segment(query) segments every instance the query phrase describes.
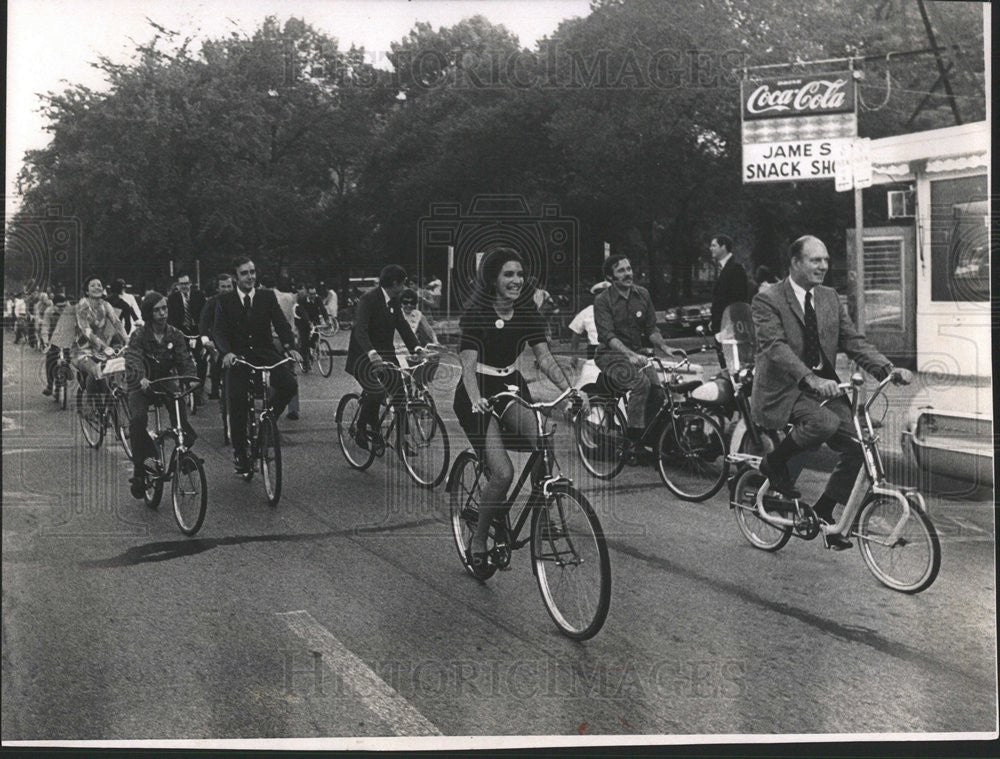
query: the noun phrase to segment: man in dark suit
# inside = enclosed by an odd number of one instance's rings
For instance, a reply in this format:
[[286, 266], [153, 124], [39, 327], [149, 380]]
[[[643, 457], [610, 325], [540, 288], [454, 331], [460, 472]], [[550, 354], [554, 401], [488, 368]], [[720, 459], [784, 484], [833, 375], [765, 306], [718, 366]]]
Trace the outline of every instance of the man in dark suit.
[[[179, 272], [176, 281], [176, 291], [168, 295], [168, 324], [178, 329], [187, 336], [197, 336], [199, 332], [199, 319], [205, 304], [204, 295], [198, 290], [193, 291], [190, 276], [185, 272]], [[195, 393], [196, 404], [200, 405], [207, 368], [206, 352], [199, 339], [192, 351], [197, 368], [197, 374], [203, 386]]]
[[398, 398], [402, 390], [398, 374], [384, 368], [386, 362], [398, 366], [394, 344], [394, 335], [397, 331], [411, 352], [417, 350], [418, 343], [399, 306], [398, 297], [406, 287], [407, 273], [400, 265], [388, 265], [381, 271], [379, 285], [361, 296], [356, 306], [354, 325], [351, 333], [345, 370], [356, 378], [363, 388], [358, 434], [358, 444], [368, 448], [368, 437], [383, 445], [377, 419], [379, 405], [387, 393], [391, 392], [394, 398]]
[[744, 268], [734, 257], [732, 253], [733, 240], [726, 235], [716, 235], [710, 240], [709, 250], [713, 260], [720, 269], [713, 290], [711, 308], [711, 334], [720, 332], [722, 315], [729, 305], [736, 302], [748, 302], [748, 279]]
[[202, 309], [199, 321], [199, 331], [202, 346], [210, 353], [215, 349], [215, 354], [212, 359], [209, 373], [212, 381], [212, 389], [209, 395], [209, 400], [216, 400], [220, 398], [221, 376], [221, 356], [218, 352], [213, 340], [216, 309], [217, 302], [220, 296], [233, 291], [234, 287], [232, 274], [227, 272], [217, 276], [217, 294], [209, 298]]
[[[908, 370], [897, 368], [857, 331], [834, 289], [821, 285], [830, 263], [826, 246], [817, 237], [803, 236], [789, 246], [789, 278], [754, 296], [752, 310], [757, 342], [756, 366], [751, 401], [751, 412], [755, 421], [768, 429], [782, 429], [790, 421], [794, 427], [774, 451], [765, 456], [759, 468], [776, 490], [792, 498], [800, 497], [787, 466], [790, 457], [805, 450], [818, 448], [824, 442], [841, 454], [824, 492], [813, 508], [819, 518], [831, 525], [835, 504], [846, 504], [863, 460], [860, 446], [851, 439], [855, 432], [849, 403], [837, 387], [839, 380], [834, 368], [838, 351], [842, 351], [879, 380], [891, 374], [895, 383], [908, 384], [913, 376]], [[851, 546], [850, 541], [838, 534], [826, 535], [827, 545], [838, 550]], [[821, 399], [832, 399], [821, 407]]]
[[[286, 353], [299, 360], [291, 328], [280, 308], [273, 291], [256, 288], [256, 267], [249, 258], [241, 257], [234, 261], [237, 287], [233, 292], [219, 295], [216, 307], [213, 340], [223, 356], [222, 365], [229, 373], [227, 383], [231, 432], [236, 470], [242, 474], [251, 468], [246, 449], [247, 395], [249, 372], [244, 366], [233, 366], [234, 359], [239, 356], [256, 365], [271, 365], [282, 359], [272, 340], [272, 326], [279, 336], [279, 340]], [[271, 382], [274, 393], [272, 404], [275, 420], [284, 411], [289, 401], [298, 391], [297, 382], [289, 365], [285, 364], [270, 372]]]

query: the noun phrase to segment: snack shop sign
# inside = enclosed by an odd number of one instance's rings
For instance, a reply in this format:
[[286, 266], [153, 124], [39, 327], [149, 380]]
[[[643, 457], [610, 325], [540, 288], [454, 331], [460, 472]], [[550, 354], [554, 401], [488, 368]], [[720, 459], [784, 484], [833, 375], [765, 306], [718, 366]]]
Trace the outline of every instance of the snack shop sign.
[[841, 73], [748, 80], [741, 82], [743, 160], [742, 175], [745, 183], [834, 179], [838, 156], [857, 134], [854, 81], [850, 71]]

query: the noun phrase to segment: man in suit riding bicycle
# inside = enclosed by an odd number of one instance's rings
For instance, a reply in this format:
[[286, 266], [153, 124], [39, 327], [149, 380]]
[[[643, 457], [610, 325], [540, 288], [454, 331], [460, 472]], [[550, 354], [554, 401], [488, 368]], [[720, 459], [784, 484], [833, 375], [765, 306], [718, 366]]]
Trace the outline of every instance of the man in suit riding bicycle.
[[399, 296], [406, 287], [407, 274], [403, 266], [389, 265], [382, 269], [379, 280], [379, 286], [365, 293], [358, 301], [346, 359], [346, 371], [356, 378], [364, 390], [358, 429], [358, 444], [367, 449], [369, 445], [367, 436], [379, 442], [382, 436], [378, 428], [378, 407], [388, 392], [395, 397], [401, 395], [402, 389], [398, 374], [385, 369], [384, 364], [398, 365], [395, 353], [394, 334], [398, 331], [409, 351], [414, 352], [419, 345], [400, 307]]
[[[793, 428], [776, 449], [764, 457], [760, 468], [775, 490], [790, 498], [800, 497], [787, 465], [790, 458], [801, 451], [818, 448], [824, 441], [841, 455], [814, 510], [826, 523], [832, 523], [835, 504], [846, 504], [862, 463], [862, 450], [856, 441], [850, 406], [840, 392], [835, 367], [837, 352], [842, 351], [880, 381], [891, 373], [895, 381], [907, 385], [913, 377], [909, 370], [897, 368], [857, 331], [835, 289], [821, 285], [829, 266], [829, 256], [824, 243], [814, 236], [802, 236], [789, 247], [789, 278], [757, 294], [751, 304], [757, 343], [756, 367], [750, 406], [754, 421], [767, 429], [782, 430], [789, 421]], [[830, 546], [838, 550], [851, 546], [850, 540], [838, 535], [830, 535]]]
[[[233, 366], [234, 359], [240, 356], [253, 364], [270, 365], [282, 360], [272, 340], [272, 325], [277, 333], [284, 351], [298, 361], [302, 359], [294, 348], [294, 339], [291, 328], [280, 307], [273, 291], [256, 288], [256, 268], [253, 261], [246, 257], [239, 257], [234, 262], [237, 287], [233, 292], [221, 294], [217, 301], [213, 339], [223, 356], [222, 367], [229, 372], [227, 386], [235, 469], [240, 475], [250, 470], [251, 464], [247, 455], [246, 431], [248, 410], [247, 397], [250, 374], [244, 366]], [[287, 364], [273, 370], [270, 376], [274, 392], [272, 403], [275, 420], [279, 417], [298, 390], [297, 380]]]

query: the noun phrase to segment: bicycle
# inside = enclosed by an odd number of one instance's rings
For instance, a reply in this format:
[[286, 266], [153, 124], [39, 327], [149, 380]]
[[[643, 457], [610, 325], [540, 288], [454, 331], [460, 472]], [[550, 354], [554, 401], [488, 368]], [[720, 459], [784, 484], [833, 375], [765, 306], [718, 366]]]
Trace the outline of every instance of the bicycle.
[[402, 402], [397, 404], [403, 410], [402, 423], [393, 400], [388, 394], [383, 401], [378, 418], [381, 442], [368, 435], [367, 448], [359, 443], [359, 420], [363, 397], [355, 392], [341, 397], [336, 413], [338, 439], [345, 458], [351, 467], [360, 471], [366, 470], [376, 458], [384, 455], [386, 441], [392, 440], [392, 433], [396, 432], [395, 442], [392, 446], [400, 457], [407, 472], [417, 485], [426, 488], [436, 487], [445, 478], [450, 460], [450, 448], [448, 436], [431, 394], [419, 379], [420, 370], [437, 358], [437, 354], [429, 354], [413, 365], [405, 368], [386, 362], [386, 369], [400, 373], [404, 393]]
[[[171, 500], [175, 519], [181, 532], [189, 537], [196, 534], [204, 522], [208, 503], [207, 482], [203, 461], [189, 448], [181, 422], [181, 401], [200, 387], [201, 380], [197, 377], [185, 376], [172, 376], [150, 381], [149, 388], [168, 382], [191, 383], [187, 388], [176, 392], [154, 390], [153, 395], [173, 402], [175, 426], [164, 426], [161, 421], [161, 403], [154, 403], [153, 424], [154, 428], [152, 437], [157, 461], [157, 471], [145, 470], [145, 485], [144, 502], [150, 509], [156, 509], [161, 501], [164, 485], [168, 479], [171, 483]], [[164, 455], [169, 448], [169, 456]]]
[[[655, 357], [649, 357], [643, 369], [653, 366], [669, 380], [663, 385], [664, 399], [659, 409], [646, 426], [636, 448], [647, 444], [653, 439], [658, 471], [664, 483], [673, 494], [685, 500], [697, 502], [706, 500], [719, 491], [727, 480], [726, 444], [720, 426], [714, 417], [685, 395], [702, 384], [700, 380], [682, 382], [676, 372], [691, 361], [686, 352], [676, 349], [674, 355], [682, 358], [680, 363], [668, 366]], [[606, 393], [593, 398], [589, 412], [578, 414], [575, 421], [575, 439], [577, 451], [585, 468], [598, 479], [611, 479], [621, 472], [632, 446], [626, 435], [625, 395], [613, 396]]]
[[53, 398], [55, 402], [59, 404], [62, 410], [66, 410], [68, 405], [68, 398], [72, 371], [68, 356], [68, 349], [61, 349], [56, 360], [56, 365], [53, 371]]
[[[189, 350], [193, 359], [197, 362], [197, 352], [201, 344], [199, 335], [191, 335], [185, 334]], [[185, 400], [188, 412], [192, 416], [196, 414], [198, 406], [194, 392], [186, 395]]]
[[76, 408], [82, 433], [88, 446], [95, 449], [100, 447], [109, 427], [113, 427], [115, 434], [127, 456], [131, 459], [132, 451], [129, 435], [129, 428], [131, 417], [128, 404], [128, 395], [125, 385], [125, 358], [119, 352], [100, 362], [99, 369], [100, 380], [96, 392], [87, 392], [85, 388], [86, 380], [82, 372], [78, 372], [78, 387], [76, 395]]
[[[469, 564], [466, 551], [478, 521], [480, 489], [484, 468], [478, 453], [470, 448], [459, 454], [449, 476], [446, 490], [450, 497], [450, 516], [454, 541], [465, 570], [481, 581], [489, 579], [498, 570], [508, 570], [512, 552], [529, 544], [533, 570], [546, 610], [561, 633], [575, 640], [588, 640], [601, 629], [609, 612], [611, 592], [610, 558], [602, 528], [591, 504], [569, 479], [557, 471], [553, 440], [555, 427], [545, 430], [544, 413], [570, 397], [579, 398], [576, 388], [569, 388], [551, 402], [529, 403], [511, 389], [488, 398], [491, 404], [506, 397], [534, 412], [539, 443], [537, 448], [526, 448], [530, 454], [506, 503], [502, 518], [490, 527], [487, 543], [489, 563], [478, 575]], [[513, 523], [510, 514], [523, 486], [539, 462], [543, 462], [544, 474], [533, 481], [527, 498]], [[520, 533], [530, 518], [529, 535], [521, 540]]]
[[305, 362], [305, 355], [302, 362], [296, 362], [301, 373], [308, 373], [310, 363], [318, 366], [321, 374], [325, 379], [332, 374], [334, 352], [321, 327], [314, 324], [310, 326], [309, 347], [309, 362]]
[[[865, 402], [860, 395], [865, 380], [860, 373], [854, 373], [849, 381], [837, 385], [845, 395], [849, 394], [857, 443], [861, 445], [864, 462], [843, 512], [834, 524], [828, 525], [819, 520], [812, 508], [798, 499], [789, 499], [770, 490], [770, 483], [759, 470], [761, 456], [743, 453], [731, 453], [728, 458], [739, 470], [732, 480], [730, 505], [741, 533], [757, 549], [773, 552], [783, 547], [793, 535], [808, 541], [822, 534], [827, 549], [829, 534], [858, 539], [862, 559], [875, 577], [889, 588], [906, 593], [917, 593], [930, 586], [938, 574], [941, 557], [940, 543], [921, 494], [915, 489], [903, 489], [886, 482], [883, 462], [877, 446], [878, 437], [869, 409], [891, 380], [891, 375], [883, 380]], [[913, 569], [903, 568], [903, 562], [912, 563]]]
[[[247, 443], [250, 447], [250, 460], [258, 460], [268, 504], [275, 508], [280, 500], [282, 482], [282, 463], [280, 438], [270, 401], [270, 389], [269, 384], [270, 372], [286, 363], [294, 362], [291, 357], [286, 357], [269, 366], [257, 366], [237, 357], [232, 363], [246, 366], [250, 372], [248, 389]], [[244, 480], [249, 482], [253, 477], [254, 469], [241, 473]]]
[[327, 321], [322, 324], [319, 328], [320, 335], [324, 337], [332, 337], [336, 335], [339, 330], [340, 332], [341, 326], [338, 317], [329, 316]]

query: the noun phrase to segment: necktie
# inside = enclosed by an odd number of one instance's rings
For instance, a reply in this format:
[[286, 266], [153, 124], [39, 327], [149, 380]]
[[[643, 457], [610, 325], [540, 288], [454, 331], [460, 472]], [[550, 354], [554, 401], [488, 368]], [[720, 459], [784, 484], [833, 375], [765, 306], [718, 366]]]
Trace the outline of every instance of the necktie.
[[185, 332], [189, 332], [192, 326], [191, 319], [190, 304], [188, 299], [182, 298], [183, 305], [184, 319]]
[[249, 313], [250, 308], [251, 304], [251, 299], [248, 293], [243, 298], [243, 310], [245, 315]]
[[805, 330], [805, 341], [804, 348], [806, 364], [811, 368], [819, 368], [821, 361], [821, 354], [816, 313], [812, 301], [811, 291], [807, 291], [805, 298], [804, 318]]

